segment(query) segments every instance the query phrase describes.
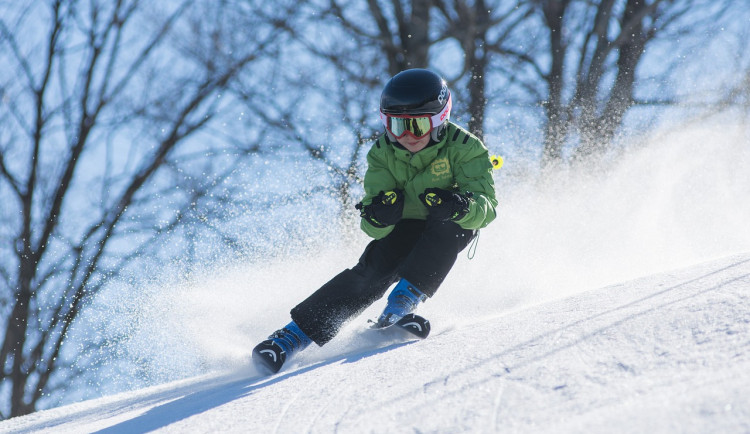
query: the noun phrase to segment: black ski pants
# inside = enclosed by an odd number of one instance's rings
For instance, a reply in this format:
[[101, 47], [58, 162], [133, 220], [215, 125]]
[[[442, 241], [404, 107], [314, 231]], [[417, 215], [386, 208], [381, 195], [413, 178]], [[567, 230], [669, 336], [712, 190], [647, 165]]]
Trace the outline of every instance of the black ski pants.
[[429, 297], [433, 296], [454, 264], [458, 255], [473, 239], [477, 231], [464, 229], [454, 222], [408, 219], [404, 219], [396, 224], [392, 232], [384, 238], [370, 242], [354, 268], [344, 270], [291, 310], [292, 320], [316, 343], [322, 346], [333, 338], [346, 321], [358, 315], [373, 303], [381, 298], [392, 284], [403, 277]]

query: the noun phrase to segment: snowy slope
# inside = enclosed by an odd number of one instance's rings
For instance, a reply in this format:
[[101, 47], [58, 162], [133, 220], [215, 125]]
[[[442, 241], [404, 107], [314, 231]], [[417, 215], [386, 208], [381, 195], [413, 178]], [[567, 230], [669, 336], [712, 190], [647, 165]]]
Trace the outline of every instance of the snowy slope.
[[663, 273], [460, 324], [446, 325], [433, 321], [433, 335], [422, 343], [388, 343], [367, 333], [346, 333], [347, 343], [329, 348], [316, 348], [274, 377], [261, 377], [248, 368], [173, 383], [45, 411], [0, 423], [0, 432], [89, 432], [126, 433], [156, 430], [164, 432], [524, 432], [750, 432], [750, 254], [742, 254], [675, 271]]

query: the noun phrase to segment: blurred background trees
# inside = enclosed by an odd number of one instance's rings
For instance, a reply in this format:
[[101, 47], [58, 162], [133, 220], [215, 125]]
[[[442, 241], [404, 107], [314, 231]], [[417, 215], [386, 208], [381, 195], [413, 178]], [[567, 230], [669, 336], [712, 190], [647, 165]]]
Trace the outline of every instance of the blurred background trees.
[[[227, 257], [251, 260], [273, 254], [284, 240], [298, 240], [300, 231], [327, 233], [335, 221], [339, 232], [356, 231], [354, 204], [359, 200], [365, 152], [382, 130], [377, 114], [379, 91], [390, 76], [409, 67], [430, 67], [446, 77], [454, 94], [454, 118], [482, 138], [494, 153], [531, 157], [537, 167], [559, 166], [612, 154], [625, 136], [655, 125], [664, 113], [704, 116], [727, 109], [748, 112], [748, 14], [741, 2], [697, 0], [311, 0], [266, 2], [245, 0], [150, 2], [48, 0], [0, 3], [0, 397], [2, 418], [23, 414], [63, 401], [68, 380], [86, 374], [81, 356], [90, 346], [107, 352], [122, 337], [94, 336], [73, 339], [71, 330], [84, 312], [113, 281], [137, 278], [145, 263], [176, 263], [177, 270]], [[306, 215], [319, 215], [320, 226], [310, 227]]]
[[[223, 94], [240, 72], [247, 72], [265, 59], [274, 44], [280, 43], [273, 18], [260, 19], [250, 4], [230, 10], [204, 2], [174, 2], [166, 9], [136, 1], [98, 2], [52, 1], [4, 7], [0, 29], [3, 69], [0, 156], [0, 190], [2, 194], [1, 271], [2, 344], [0, 348], [0, 382], [4, 417], [30, 413], [42, 397], [61, 391], [78, 372], [72, 360], [60, 356], [72, 325], [105, 285], [130, 264], [151, 253], [167, 234], [191, 222], [217, 222], [225, 211], [221, 203], [233, 201], [232, 187], [225, 183], [237, 169], [240, 159], [261, 149], [262, 136], [224, 141], [212, 134], [223, 118], [237, 118], [237, 110]], [[233, 29], [247, 26], [255, 29], [250, 39], [222, 28], [223, 23], [234, 22]]]

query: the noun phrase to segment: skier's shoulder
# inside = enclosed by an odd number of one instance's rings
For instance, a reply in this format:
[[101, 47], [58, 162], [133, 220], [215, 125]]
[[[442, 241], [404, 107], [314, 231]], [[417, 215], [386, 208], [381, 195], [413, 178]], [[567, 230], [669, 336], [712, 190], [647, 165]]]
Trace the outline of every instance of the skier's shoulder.
[[461, 148], [469, 148], [478, 146], [480, 147], [484, 147], [482, 141], [475, 135], [465, 128], [453, 122], [448, 121], [446, 128], [445, 138], [449, 146], [457, 146]]
[[370, 148], [368, 152], [373, 153], [380, 154], [393, 153], [394, 146], [392, 141], [391, 141], [386, 133], [383, 133], [375, 139]]
[[469, 131], [461, 126], [452, 122], [448, 122], [445, 134], [446, 146], [459, 155], [471, 156], [488, 151], [480, 139]]
[[386, 134], [381, 134], [372, 144], [369, 150], [367, 155], [369, 159], [374, 159], [382, 161], [385, 161], [389, 159], [389, 154], [393, 154], [393, 147]]

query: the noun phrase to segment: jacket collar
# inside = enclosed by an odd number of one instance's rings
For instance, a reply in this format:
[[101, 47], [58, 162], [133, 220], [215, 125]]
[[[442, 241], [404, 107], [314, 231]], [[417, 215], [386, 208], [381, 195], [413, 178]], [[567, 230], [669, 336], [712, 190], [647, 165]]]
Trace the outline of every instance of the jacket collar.
[[419, 152], [413, 154], [409, 151], [395, 143], [388, 141], [389, 144], [393, 149], [396, 158], [419, 169], [423, 169], [430, 165], [437, 156], [441, 149], [445, 146], [447, 134], [446, 133], [440, 142], [430, 144]]

